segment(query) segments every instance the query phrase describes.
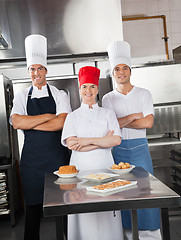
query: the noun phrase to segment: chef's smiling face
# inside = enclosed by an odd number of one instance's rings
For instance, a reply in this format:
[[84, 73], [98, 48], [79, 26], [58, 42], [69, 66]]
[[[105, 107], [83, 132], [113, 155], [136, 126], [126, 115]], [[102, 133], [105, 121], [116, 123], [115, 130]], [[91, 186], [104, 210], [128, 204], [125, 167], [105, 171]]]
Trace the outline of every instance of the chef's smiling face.
[[95, 100], [98, 93], [98, 89], [97, 85], [90, 83], [85, 83], [87, 84], [82, 84], [79, 90], [80, 92], [80, 94], [82, 98], [82, 102], [89, 105], [92, 105], [96, 103], [96, 100]]
[[123, 84], [130, 83], [131, 70], [130, 70], [129, 66], [128, 66], [125, 64], [119, 64], [114, 68], [113, 72], [113, 76], [115, 80], [117, 83], [118, 84]]
[[46, 79], [47, 69], [43, 66], [39, 64], [34, 64], [29, 67], [28, 72], [30, 76], [34, 86], [37, 86], [40, 90], [42, 86], [46, 85]]

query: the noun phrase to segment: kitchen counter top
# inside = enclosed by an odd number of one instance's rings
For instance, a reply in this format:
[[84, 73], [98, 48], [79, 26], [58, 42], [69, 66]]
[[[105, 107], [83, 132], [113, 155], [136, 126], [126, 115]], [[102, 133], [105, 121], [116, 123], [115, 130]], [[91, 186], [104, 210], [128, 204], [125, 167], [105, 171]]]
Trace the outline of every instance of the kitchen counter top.
[[[136, 167], [129, 173], [114, 178], [120, 178], [118, 179], [137, 181], [137, 185], [115, 193], [114, 194], [102, 196], [87, 192], [86, 186], [98, 185], [93, 182], [89, 182], [80, 178], [91, 173], [102, 172], [110, 173], [110, 170], [106, 169], [89, 171], [81, 171], [77, 177], [67, 179], [59, 178], [53, 174], [46, 174], [44, 196], [44, 217], [50, 217], [54, 216], [56, 218], [57, 224], [60, 224], [63, 215], [81, 213], [104, 211], [109, 211], [125, 209], [132, 209], [133, 231], [134, 239], [138, 239], [137, 232], [136, 209], [143, 208], [152, 208], [156, 207], [161, 208], [164, 239], [169, 239], [170, 232], [169, 234], [168, 208], [180, 206], [181, 201], [180, 196], [156, 178], [140, 167]], [[64, 239], [59, 225], [59, 228], [57, 235], [57, 239]]]
[[172, 145], [181, 144], [181, 140], [177, 138], [171, 137], [173, 138], [167, 137], [162, 137], [158, 138], [148, 138], [148, 143], [149, 147], [154, 146], [159, 146], [168, 145]]

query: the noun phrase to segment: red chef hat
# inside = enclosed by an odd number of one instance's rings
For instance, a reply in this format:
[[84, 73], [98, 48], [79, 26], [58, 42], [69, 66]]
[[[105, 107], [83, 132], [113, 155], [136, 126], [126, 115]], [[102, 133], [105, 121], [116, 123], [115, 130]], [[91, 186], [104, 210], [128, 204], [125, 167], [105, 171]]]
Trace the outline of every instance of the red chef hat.
[[79, 73], [79, 85], [81, 86], [83, 84], [90, 83], [94, 84], [98, 86], [99, 81], [100, 71], [98, 68], [90, 66], [88, 66], [80, 68]]

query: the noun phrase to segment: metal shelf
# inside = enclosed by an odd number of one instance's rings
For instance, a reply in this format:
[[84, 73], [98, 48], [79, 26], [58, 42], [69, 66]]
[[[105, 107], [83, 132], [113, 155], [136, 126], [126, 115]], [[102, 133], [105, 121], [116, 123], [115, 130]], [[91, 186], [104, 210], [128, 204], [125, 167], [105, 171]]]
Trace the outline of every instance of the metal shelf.
[[[0, 197], [2, 195], [4, 196], [5, 194], [7, 198], [7, 202], [0, 204], [0, 211], [0, 215], [6, 214], [10, 214], [11, 224], [13, 227], [15, 224], [15, 213], [14, 202], [13, 185], [12, 167], [12, 165], [11, 164], [7, 164], [5, 165], [0, 165], [0, 172], [4, 172], [6, 176], [5, 175], [3, 179], [0, 180], [4, 180], [5, 184], [6, 182], [6, 187], [5, 185], [3, 190], [3, 187], [1, 192], [0, 190]], [[3, 205], [8, 208], [2, 209], [1, 208], [2, 206], [3, 208]]]

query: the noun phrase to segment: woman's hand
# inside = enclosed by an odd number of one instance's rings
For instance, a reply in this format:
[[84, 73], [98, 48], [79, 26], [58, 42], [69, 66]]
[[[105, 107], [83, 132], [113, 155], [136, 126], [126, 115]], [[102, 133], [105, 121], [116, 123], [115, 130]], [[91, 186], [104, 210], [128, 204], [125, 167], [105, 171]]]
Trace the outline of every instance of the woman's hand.
[[81, 148], [87, 146], [91, 145], [91, 138], [78, 138], [74, 136], [75, 137], [71, 137], [66, 140], [67, 146], [70, 150], [80, 151]]
[[81, 151], [89, 151], [100, 148], [110, 148], [114, 146], [118, 145], [121, 143], [121, 139], [120, 136], [115, 136], [113, 130], [109, 130], [105, 136], [104, 137], [90, 138], [86, 138], [82, 137], [78, 138], [76, 136], [68, 138], [66, 141], [67, 145], [70, 150]]
[[76, 150], [77, 146], [77, 137], [73, 136], [75, 137], [71, 137], [67, 139], [66, 140], [67, 147], [71, 150]]

